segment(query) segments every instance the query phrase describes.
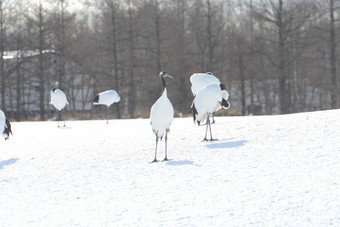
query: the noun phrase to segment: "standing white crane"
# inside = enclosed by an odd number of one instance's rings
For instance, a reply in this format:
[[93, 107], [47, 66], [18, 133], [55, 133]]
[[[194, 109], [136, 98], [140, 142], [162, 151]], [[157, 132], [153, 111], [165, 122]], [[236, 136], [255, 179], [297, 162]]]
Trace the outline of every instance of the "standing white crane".
[[[191, 90], [194, 96], [202, 89], [206, 86], [210, 84], [215, 84], [220, 86], [221, 90], [222, 97], [226, 100], [228, 100], [229, 96], [229, 94], [227, 90], [226, 89], [224, 84], [220, 82], [221, 81], [210, 72], [206, 72], [208, 73], [195, 73], [190, 77], [190, 81], [192, 85]], [[214, 117], [214, 113], [221, 109], [222, 107], [228, 109], [229, 107], [230, 106], [226, 107], [222, 106], [218, 101], [217, 103], [212, 114], [212, 118], [213, 122], [211, 123], [215, 123]]]
[[3, 111], [1, 109], [0, 111], [0, 130], [1, 134], [5, 139], [6, 141], [9, 137], [9, 134], [12, 134], [11, 127], [11, 125], [9, 121], [6, 117]]
[[156, 141], [155, 156], [153, 161], [151, 162], [157, 162], [157, 150], [158, 140], [163, 138], [163, 137], [165, 133], [165, 157], [163, 161], [168, 161], [167, 154], [167, 133], [168, 133], [170, 129], [170, 125], [173, 119], [174, 115], [174, 110], [172, 105], [170, 101], [167, 96], [167, 90], [165, 80], [166, 77], [170, 78], [174, 78], [173, 77], [164, 71], [161, 71], [159, 75], [160, 78], [162, 82], [163, 89], [163, 93], [153, 105], [151, 108], [150, 115], [150, 123], [152, 127], [153, 132], [154, 132], [156, 137]]
[[[59, 112], [63, 110], [67, 104], [69, 104], [66, 97], [65, 93], [61, 90], [59, 88], [59, 82], [55, 82], [55, 86], [50, 92], [50, 102], [49, 104], [53, 105]], [[59, 120], [57, 115], [58, 125], [59, 128]], [[64, 120], [64, 127], [66, 126]]]
[[213, 114], [215, 111], [217, 105], [219, 105], [225, 108], [229, 108], [230, 104], [229, 103], [222, 95], [221, 88], [219, 85], [215, 84], [209, 84], [200, 90], [196, 95], [193, 101], [192, 108], [193, 118], [195, 123], [197, 120], [197, 122], [199, 126], [202, 121], [206, 120], [206, 130], [205, 137], [202, 141], [207, 141], [207, 133], [209, 127], [210, 135], [210, 141], [215, 140], [212, 138], [210, 118]]
[[[120, 97], [116, 91], [114, 90], [108, 90], [97, 94], [94, 99], [93, 104], [94, 105], [106, 105], [107, 107], [107, 118], [108, 118], [109, 112], [109, 108], [112, 104], [120, 101]], [[108, 123], [108, 119], [107, 120], [107, 125]]]

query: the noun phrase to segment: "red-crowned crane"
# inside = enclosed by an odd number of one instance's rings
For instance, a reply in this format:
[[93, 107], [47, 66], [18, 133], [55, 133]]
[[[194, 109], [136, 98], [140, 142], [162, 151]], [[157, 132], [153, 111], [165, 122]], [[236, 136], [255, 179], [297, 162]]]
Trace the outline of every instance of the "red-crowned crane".
[[152, 127], [153, 132], [154, 132], [156, 137], [156, 141], [155, 156], [153, 161], [151, 162], [157, 162], [157, 150], [158, 140], [163, 138], [163, 137], [165, 133], [165, 157], [163, 161], [168, 161], [167, 154], [167, 133], [169, 132], [171, 123], [172, 123], [174, 116], [174, 110], [172, 104], [168, 98], [167, 95], [167, 90], [166, 85], [165, 78], [173, 78], [173, 77], [164, 71], [161, 71], [159, 75], [160, 78], [162, 83], [163, 89], [162, 95], [161, 95], [151, 108], [150, 115], [150, 123]]
[[192, 110], [194, 122], [197, 122], [199, 126], [202, 121], [206, 120], [206, 130], [205, 137], [202, 141], [207, 141], [207, 133], [209, 127], [210, 135], [210, 141], [215, 140], [212, 138], [210, 118], [215, 111], [217, 105], [219, 105], [223, 107], [224, 108], [229, 108], [230, 105], [228, 101], [223, 97], [220, 86], [216, 84], [209, 84], [200, 90], [196, 95], [193, 101], [192, 106]]
[[[50, 102], [49, 104], [53, 105], [59, 112], [63, 110], [67, 104], [69, 104], [66, 97], [65, 93], [61, 90], [59, 88], [59, 82], [55, 82], [55, 86], [50, 92]], [[56, 119], [58, 120], [58, 127], [60, 127], [59, 124], [59, 120], [61, 119]], [[64, 120], [64, 127], [66, 126]], [[58, 118], [58, 116], [56, 117]]]
[[[108, 90], [97, 94], [94, 99], [93, 101], [93, 105], [106, 105], [107, 107], [107, 118], [108, 118], [109, 112], [109, 108], [112, 104], [120, 101], [120, 97], [116, 91], [114, 90]], [[107, 125], [108, 123], [108, 119], [107, 120]]]
[[6, 140], [8, 139], [10, 134], [12, 134], [11, 127], [11, 125], [9, 121], [6, 117], [3, 111], [1, 109], [0, 111], [0, 130], [1, 134], [4, 138]]
[[[224, 84], [220, 82], [221, 81], [210, 72], [206, 72], [208, 73], [194, 73], [190, 78], [191, 85], [191, 90], [194, 96], [202, 89], [206, 86], [210, 84], [216, 84], [220, 86], [221, 90], [222, 97], [226, 100], [228, 100], [229, 96], [229, 94], [227, 90], [226, 89]], [[222, 106], [220, 103], [217, 103], [212, 114], [213, 123], [215, 122], [214, 119], [214, 113], [221, 109], [222, 107], [226, 109], [230, 108]]]

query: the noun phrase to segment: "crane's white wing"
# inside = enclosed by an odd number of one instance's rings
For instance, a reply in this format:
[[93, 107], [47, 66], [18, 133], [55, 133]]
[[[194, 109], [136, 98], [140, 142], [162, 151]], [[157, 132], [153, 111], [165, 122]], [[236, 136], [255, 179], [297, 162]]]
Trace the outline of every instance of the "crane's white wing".
[[110, 90], [102, 92], [98, 94], [97, 93], [98, 99], [98, 101], [93, 103], [95, 105], [107, 105], [108, 107], [114, 103], [118, 102], [120, 101], [120, 97], [116, 91], [114, 90]]
[[204, 120], [207, 115], [207, 114], [211, 114], [215, 112], [216, 107], [219, 105], [222, 100], [222, 96], [220, 88], [220, 86], [216, 84], [210, 84], [201, 89], [197, 94], [193, 102], [194, 106], [197, 111], [196, 120], [200, 121]]
[[214, 76], [210, 74], [204, 73], [195, 73], [190, 77], [190, 81], [192, 85], [191, 88], [193, 95], [195, 96], [201, 89], [210, 84], [218, 84], [219, 86], [220, 82], [219, 79]]
[[174, 110], [172, 105], [170, 101], [167, 97], [163, 91], [163, 94], [154, 104], [151, 108], [150, 115], [150, 122], [152, 126], [152, 129], [157, 136], [161, 138], [165, 132], [165, 131], [169, 129], [174, 116]]
[[50, 104], [51, 104], [57, 109], [60, 111], [68, 104], [69, 104], [66, 97], [65, 93], [59, 89], [55, 89], [55, 91], [51, 90], [50, 94], [51, 96]]

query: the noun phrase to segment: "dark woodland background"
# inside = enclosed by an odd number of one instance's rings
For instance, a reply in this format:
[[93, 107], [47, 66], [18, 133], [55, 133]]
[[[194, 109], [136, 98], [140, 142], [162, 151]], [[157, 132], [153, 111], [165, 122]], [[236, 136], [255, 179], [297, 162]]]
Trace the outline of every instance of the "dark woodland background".
[[161, 84], [158, 75], [163, 68], [176, 79], [168, 81], [168, 95], [175, 109], [176, 117], [189, 115], [192, 98], [189, 77], [196, 72], [213, 72], [226, 86], [230, 95], [231, 109], [220, 111], [222, 115], [278, 114], [339, 108], [339, 38], [340, 24], [339, 19], [340, 1], [336, 0], [97, 0], [90, 1], [46, 0], [27, 1], [0, 0], [0, 107], [10, 119], [18, 121], [23, 120], [46, 120], [55, 116], [53, 107], [49, 105], [50, 91], [56, 81], [60, 82], [61, 88], [66, 94], [70, 103], [65, 112], [65, 119], [91, 119], [100, 118], [105, 115], [105, 108], [93, 107], [91, 103], [96, 93], [109, 89], [116, 89], [121, 97], [121, 101], [111, 107], [112, 117], [119, 118], [148, 117], [151, 106], [161, 94]]

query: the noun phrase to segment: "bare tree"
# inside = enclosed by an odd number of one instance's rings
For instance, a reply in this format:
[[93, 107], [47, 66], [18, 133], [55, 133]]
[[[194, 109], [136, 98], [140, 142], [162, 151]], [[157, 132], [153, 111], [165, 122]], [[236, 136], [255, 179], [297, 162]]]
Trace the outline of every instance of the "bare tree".
[[38, 22], [39, 36], [39, 48], [38, 46], [39, 54], [39, 66], [38, 70], [39, 84], [39, 96], [40, 116], [40, 120], [45, 120], [45, 83], [44, 70], [43, 53], [45, 45], [44, 42], [44, 32], [45, 34], [44, 27], [43, 8], [41, 0], [39, 2], [38, 18], [39, 18]]
[[[14, 10], [8, 9], [8, 1], [0, 0], [0, 94], [1, 108], [5, 109], [19, 120], [24, 118], [24, 114], [39, 114], [41, 120], [46, 119], [48, 98], [48, 92], [53, 82], [58, 80], [70, 99], [70, 111], [88, 110], [92, 96], [97, 92], [107, 89], [116, 89], [122, 97], [120, 104], [112, 106], [117, 118], [124, 117], [148, 116], [148, 112], [155, 99], [159, 97], [160, 87], [157, 75], [163, 68], [177, 78], [169, 83], [169, 95], [177, 112], [185, 114], [189, 112], [192, 99], [189, 77], [192, 73], [211, 71], [225, 83], [230, 93], [231, 105], [238, 114], [257, 113], [285, 113], [315, 109], [338, 108], [338, 81], [338, 18], [339, 0], [303, 0], [299, 1], [265, 0], [214, 1], [210, 0], [99, 0], [85, 0], [90, 6], [95, 8], [92, 13], [79, 13], [71, 7], [68, 0], [30, 2], [26, 11], [26, 23], [19, 22]], [[16, 116], [10, 112], [19, 112]]]
[[22, 98], [23, 92], [24, 78], [20, 69], [21, 69], [21, 65], [24, 60], [24, 56], [23, 52], [24, 48], [23, 41], [23, 32], [22, 25], [23, 25], [22, 21], [20, 21], [21, 16], [17, 15], [17, 25], [17, 29], [15, 33], [15, 38], [16, 46], [18, 51], [17, 52], [15, 69], [16, 77], [16, 120], [19, 121], [21, 120], [21, 116], [24, 111], [24, 109], [22, 105]]
[[242, 47], [245, 44], [241, 42], [242, 38], [239, 38], [236, 45], [237, 45], [238, 66], [239, 70], [240, 79], [241, 85], [241, 104], [242, 110], [241, 108], [242, 115], [245, 115], [246, 113], [246, 100], [245, 81], [245, 75], [244, 56], [244, 51]]
[[[98, 6], [99, 10], [97, 16], [100, 20], [97, 35], [99, 35], [98, 40], [99, 40], [98, 49], [100, 51], [97, 55], [100, 59], [97, 66], [99, 71], [100, 77], [99, 75], [95, 76], [101, 81], [97, 86], [103, 86], [107, 88], [114, 89], [121, 95], [121, 83], [122, 71], [120, 67], [120, 62], [121, 57], [120, 44], [122, 40], [120, 38], [123, 32], [120, 32], [120, 17], [121, 19], [120, 2], [117, 0], [103, 0], [98, 2]], [[116, 118], [121, 118], [120, 102], [113, 104], [116, 114]]]
[[186, 15], [188, 11], [187, 1], [183, 0], [177, 0], [173, 2], [174, 6], [174, 13], [173, 13], [176, 17], [174, 27], [174, 31], [170, 33], [175, 34], [175, 37], [171, 38], [175, 41], [171, 44], [174, 48], [175, 53], [172, 54], [176, 58], [174, 63], [177, 67], [177, 70], [173, 70], [176, 72], [177, 90], [178, 95], [177, 96], [178, 111], [182, 113], [188, 113], [190, 104], [189, 93], [189, 89], [190, 87], [188, 77], [191, 71], [191, 67], [188, 63], [188, 48], [189, 44], [187, 41], [186, 29], [187, 23], [187, 19]]
[[57, 45], [58, 65], [58, 81], [60, 84], [60, 86], [62, 86], [64, 81], [65, 71], [65, 52], [64, 54], [65, 46], [65, 13], [67, 1], [66, 3], [65, 0], [58, 0], [57, 5], [58, 3], [58, 11], [59, 17], [57, 39]]
[[6, 102], [5, 98], [6, 82], [4, 64], [4, 56], [5, 48], [4, 50], [5, 40], [5, 20], [4, 11], [5, 5], [3, 0], [0, 0], [0, 71], [1, 83], [0, 87], [1, 103], [1, 107], [5, 112], [6, 108]]
[[212, 21], [212, 7], [211, 2], [210, 0], [206, 0], [207, 8], [207, 27], [206, 25], [207, 32], [206, 30], [207, 38], [208, 56], [207, 72], [208, 71], [213, 71], [214, 50], [215, 45], [213, 44], [213, 40]]
[[134, 33], [133, 35], [134, 29], [133, 24], [135, 20], [133, 17], [132, 7], [131, 4], [131, 0], [128, 0], [128, 69], [129, 79], [128, 100], [128, 112], [131, 118], [134, 118], [134, 115], [136, 103], [135, 78], [134, 71], [135, 73], [135, 58], [134, 56], [135, 44]]
[[300, 2], [298, 3], [292, 2], [284, 8], [284, 0], [279, 0], [275, 3], [271, 0], [270, 0], [262, 4], [262, 9], [256, 11], [258, 18], [262, 18], [268, 24], [270, 29], [274, 29], [274, 34], [276, 34], [276, 38], [271, 40], [272, 43], [276, 45], [276, 50], [272, 53], [277, 53], [277, 55], [270, 53], [262, 52], [268, 57], [270, 61], [277, 70], [278, 78], [279, 101], [280, 113], [287, 113], [291, 111], [291, 83], [289, 72], [288, 74], [289, 67], [291, 67], [292, 62], [287, 59], [289, 48], [292, 43], [290, 40], [294, 39], [292, 34], [297, 30], [302, 28], [310, 17], [307, 1]]
[[[116, 1], [116, 5], [112, 0], [106, 0], [106, 4], [109, 10], [111, 21], [111, 39], [112, 39], [111, 43], [112, 47], [111, 52], [112, 50], [113, 70], [113, 86], [116, 91], [119, 92], [119, 85], [118, 64], [118, 44], [117, 23], [117, 10], [118, 4]], [[116, 118], [120, 119], [121, 118], [120, 107], [119, 102], [114, 104], [116, 107]]]
[[46, 76], [44, 70], [45, 70], [44, 61], [44, 51], [46, 51], [46, 30], [45, 11], [41, 0], [39, 0], [39, 3], [32, 8], [32, 14], [27, 16], [28, 22], [26, 27], [34, 29], [29, 29], [35, 32], [31, 35], [34, 36], [32, 41], [34, 48], [38, 50], [39, 54], [38, 55], [38, 63], [36, 69], [36, 73], [38, 78], [39, 84], [36, 88], [39, 94], [39, 106], [40, 112], [39, 116], [40, 120], [45, 120], [45, 114], [46, 99], [45, 95], [46, 91]]
[[334, 0], [329, 0], [329, 15], [330, 19], [329, 24], [329, 37], [330, 41], [329, 45], [330, 51], [330, 60], [331, 78], [330, 83], [331, 81], [331, 107], [336, 109], [337, 105], [337, 91], [338, 93], [337, 86], [337, 69], [336, 64], [337, 66], [336, 53], [336, 40], [335, 21], [334, 14], [336, 9], [334, 4]]

